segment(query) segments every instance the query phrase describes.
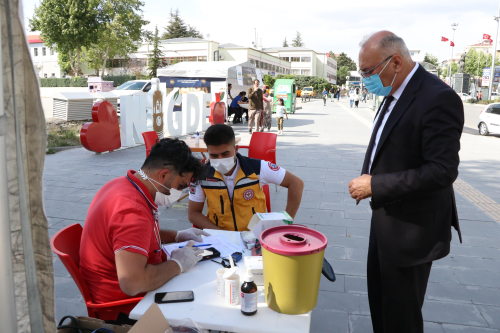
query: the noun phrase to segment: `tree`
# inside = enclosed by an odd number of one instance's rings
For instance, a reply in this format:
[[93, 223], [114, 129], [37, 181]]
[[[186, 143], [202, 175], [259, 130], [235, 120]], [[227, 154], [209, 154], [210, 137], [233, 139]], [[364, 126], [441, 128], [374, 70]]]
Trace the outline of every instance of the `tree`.
[[300, 32], [297, 31], [296, 34], [297, 32], [295, 39], [292, 40], [292, 46], [295, 47], [301, 47], [305, 46], [305, 43], [302, 41]]
[[[457, 73], [458, 69], [458, 65], [454, 62], [452, 62], [451, 71], [451, 76], [452, 76]], [[449, 70], [450, 68], [448, 63], [448, 66], [446, 68], [446, 75], [444, 76], [448, 77], [450, 76], [449, 73], [450, 73]]]
[[274, 87], [274, 84], [276, 80], [275, 78], [267, 74], [265, 74], [263, 78], [263, 84], [268, 86], [269, 87]]
[[128, 54], [137, 51], [139, 44], [145, 33], [141, 28], [150, 22], [143, 19], [142, 12], [143, 2], [139, 0], [102, 0], [101, 7], [102, 15], [105, 19], [103, 26], [99, 32], [98, 41], [85, 50], [85, 59], [88, 63], [88, 67], [96, 70], [96, 74], [99, 75], [99, 68], [101, 71], [103, 77], [109, 59], [113, 59], [117, 56], [125, 57]]
[[171, 8], [170, 14], [170, 18], [168, 26], [164, 27], [165, 31], [160, 38], [163, 39], [184, 38], [186, 37], [203, 38], [202, 34], [194, 27], [186, 24], [179, 14], [179, 10], [177, 8], [174, 14]]
[[439, 66], [438, 59], [437, 57], [431, 54], [427, 53], [426, 53], [424, 58], [423, 61], [424, 62], [426, 62], [432, 64], [437, 67]]
[[156, 25], [155, 30], [155, 32], [153, 40], [153, 48], [152, 52], [148, 55], [149, 62], [148, 67], [150, 78], [158, 77], [157, 76], [157, 69], [161, 66], [162, 62], [163, 53], [160, 48], [160, 39], [158, 35], [158, 29]]
[[58, 63], [62, 72], [66, 74], [69, 74], [72, 69], [71, 66], [68, 54], [64, 53], [58, 53]]
[[339, 54], [339, 55], [337, 58], [337, 68], [339, 68], [345, 66], [347, 67], [349, 71], [355, 71], [357, 68], [357, 66], [355, 62], [343, 52]]
[[[345, 66], [341, 66], [337, 65], [337, 84], [340, 85], [344, 85], [346, 82], [346, 77], [350, 75], [350, 71], [349, 67]], [[340, 59], [340, 54], [339, 57]]]
[[51, 45], [59, 53], [68, 54], [70, 65], [75, 75], [81, 75], [81, 52], [84, 47], [90, 47], [90, 45], [97, 42], [99, 32], [103, 23], [100, 10], [100, 0], [43, 0], [40, 5], [35, 7], [34, 16], [29, 20], [29, 24], [31, 31], [40, 31], [42, 39], [46, 45]]
[[285, 38], [283, 42], [283, 47], [289, 47], [289, 45], [288, 45], [286, 37]]
[[329, 54], [332, 59], [337, 60], [337, 58], [333, 52], [334, 51], [329, 51]]
[[[465, 60], [464, 73], [468, 73], [472, 76], [482, 76], [483, 68], [487, 67], [491, 68], [492, 58], [492, 54], [485, 54], [484, 52], [476, 51], [475, 49], [471, 49], [471, 50], [467, 52], [467, 56]], [[500, 62], [497, 58], [495, 62], [496, 67], [500, 65]]]

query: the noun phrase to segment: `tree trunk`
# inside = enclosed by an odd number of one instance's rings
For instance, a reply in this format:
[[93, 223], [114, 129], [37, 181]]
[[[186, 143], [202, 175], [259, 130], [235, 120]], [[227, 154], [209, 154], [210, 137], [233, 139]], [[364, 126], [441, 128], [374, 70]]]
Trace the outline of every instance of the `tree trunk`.
[[80, 47], [77, 47], [76, 51], [77, 55], [77, 59], [76, 70], [77, 68], [76, 76], [80, 76], [82, 73], [81, 69], [80, 54]]
[[108, 59], [109, 49], [109, 43], [106, 48], [106, 51], [103, 58], [102, 75], [103, 78], [104, 76], [104, 75], [106, 67], [106, 63]]
[[72, 69], [75, 74], [77, 73], [75, 66], [74, 59], [72, 55], [72, 53], [70, 49], [68, 55], [69, 56], [71, 69]]

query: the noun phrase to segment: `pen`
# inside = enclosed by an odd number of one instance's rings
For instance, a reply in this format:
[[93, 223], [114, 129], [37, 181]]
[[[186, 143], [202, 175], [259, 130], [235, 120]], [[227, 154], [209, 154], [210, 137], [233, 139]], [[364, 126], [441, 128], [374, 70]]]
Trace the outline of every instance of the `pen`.
[[[198, 244], [196, 245], [191, 246], [194, 247], [198, 247], [209, 246], [213, 244]], [[184, 246], [180, 246], [179, 248], [184, 248]]]
[[359, 205], [360, 200], [357, 200], [356, 203], [356, 205]]

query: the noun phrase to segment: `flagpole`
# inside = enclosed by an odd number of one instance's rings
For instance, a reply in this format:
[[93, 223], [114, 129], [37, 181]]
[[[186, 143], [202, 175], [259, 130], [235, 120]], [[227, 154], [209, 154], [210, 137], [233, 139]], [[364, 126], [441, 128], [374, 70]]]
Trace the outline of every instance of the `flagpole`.
[[[450, 87], [452, 86], [451, 81], [451, 73], [452, 65], [453, 49], [454, 47], [453, 45], [451, 48], [451, 56], [449, 66], [449, 83]], [[458, 23], [455, 23], [451, 24], [453, 31], [453, 38], [452, 40], [454, 46], [454, 44], [454, 38], [456, 27], [457, 25], [458, 27]]]
[[488, 98], [491, 99], [492, 91], [496, 69], [495, 67], [496, 55], [497, 46], [498, 40], [498, 30], [500, 22], [500, 5], [499, 7], [499, 12], [498, 16], [495, 16], [493, 20], [497, 21], [496, 37], [494, 41], [494, 45], [493, 49], [494, 51], [492, 57], [492, 65], [490, 71], [490, 83], [488, 91], [489, 91]]

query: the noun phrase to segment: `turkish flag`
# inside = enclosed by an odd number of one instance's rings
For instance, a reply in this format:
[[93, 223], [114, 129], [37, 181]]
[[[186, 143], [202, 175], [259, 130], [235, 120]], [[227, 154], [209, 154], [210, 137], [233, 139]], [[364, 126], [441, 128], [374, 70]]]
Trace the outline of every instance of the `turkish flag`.
[[450, 44], [450, 46], [454, 47], [455, 45], [453, 41], [451, 41]]
[[444, 37], [442, 37], [441, 40], [442, 41], [444, 42], [450, 40], [448, 38]]
[[483, 34], [483, 39], [487, 40], [491, 39], [491, 36], [488, 34]]
[[492, 44], [493, 40], [491, 39], [489, 39], [490, 43], [490, 46]]

